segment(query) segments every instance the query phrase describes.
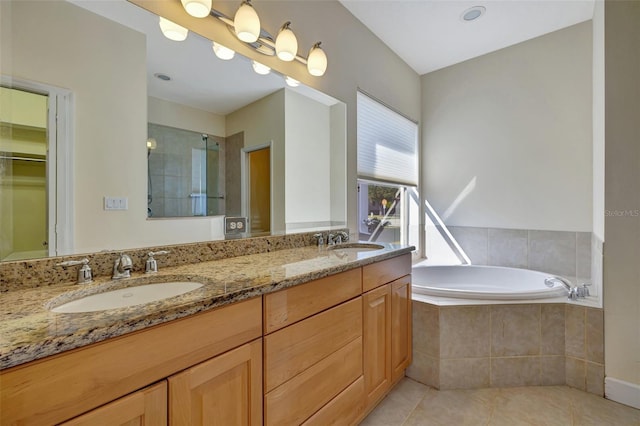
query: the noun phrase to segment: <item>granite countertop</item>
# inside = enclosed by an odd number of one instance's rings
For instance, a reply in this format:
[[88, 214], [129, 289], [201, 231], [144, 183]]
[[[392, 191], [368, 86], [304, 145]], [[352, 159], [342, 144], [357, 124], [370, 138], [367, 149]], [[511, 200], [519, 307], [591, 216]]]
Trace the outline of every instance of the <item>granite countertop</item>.
[[[159, 273], [146, 275], [137, 271], [128, 279], [114, 281], [106, 277], [84, 285], [70, 283], [3, 292], [0, 307], [0, 370], [173, 320], [327, 276], [410, 252], [414, 247], [382, 243], [384, 249], [372, 251], [327, 250], [311, 246], [243, 256], [160, 269]], [[205, 285], [182, 295], [146, 304], [104, 311], [68, 314], [50, 312], [49, 308], [86, 295], [125, 287], [170, 281], [196, 281]]]

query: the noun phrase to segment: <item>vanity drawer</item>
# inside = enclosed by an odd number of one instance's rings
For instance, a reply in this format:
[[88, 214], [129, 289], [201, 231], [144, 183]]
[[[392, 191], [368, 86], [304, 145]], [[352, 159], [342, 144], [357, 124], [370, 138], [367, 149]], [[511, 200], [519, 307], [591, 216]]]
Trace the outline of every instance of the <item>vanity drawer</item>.
[[264, 338], [265, 356], [265, 392], [268, 392], [315, 364], [362, 335], [362, 297], [352, 300], [271, 334]]
[[365, 292], [395, 280], [411, 273], [411, 254], [405, 254], [400, 256], [374, 263], [363, 267], [363, 292]]
[[362, 338], [360, 337], [347, 345], [267, 394], [265, 395], [264, 416], [266, 425], [284, 425], [301, 424], [341, 392], [362, 375]]
[[362, 292], [362, 272], [361, 267], [280, 291], [264, 295], [264, 333], [268, 334], [289, 325], [355, 297], [359, 296]]
[[303, 424], [303, 426], [351, 425], [355, 425], [358, 420], [360, 420], [364, 413], [364, 377], [359, 377], [358, 379], [316, 413]]

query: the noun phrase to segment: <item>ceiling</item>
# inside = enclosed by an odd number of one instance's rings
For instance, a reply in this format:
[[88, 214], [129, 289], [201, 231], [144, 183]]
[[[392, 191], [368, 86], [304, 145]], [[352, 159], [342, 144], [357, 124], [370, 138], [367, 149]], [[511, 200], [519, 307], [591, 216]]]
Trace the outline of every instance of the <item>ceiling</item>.
[[[477, 1], [455, 0], [339, 0], [349, 11], [420, 75], [424, 74], [525, 41], [591, 19], [593, 15], [594, 0], [481, 0]], [[466, 23], [461, 17], [464, 11], [472, 6], [484, 6], [487, 11], [478, 19]]]

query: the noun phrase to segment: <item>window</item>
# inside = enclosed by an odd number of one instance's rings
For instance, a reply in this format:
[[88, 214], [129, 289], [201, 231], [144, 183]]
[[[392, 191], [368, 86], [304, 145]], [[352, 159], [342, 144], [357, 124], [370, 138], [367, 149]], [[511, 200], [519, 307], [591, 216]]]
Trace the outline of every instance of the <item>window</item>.
[[359, 239], [364, 240], [418, 245], [419, 217], [417, 213], [419, 204], [416, 188], [419, 180], [418, 165], [418, 128], [416, 123], [380, 103], [362, 92], [357, 93], [357, 126], [358, 138], [357, 143], [358, 163], [358, 205]]

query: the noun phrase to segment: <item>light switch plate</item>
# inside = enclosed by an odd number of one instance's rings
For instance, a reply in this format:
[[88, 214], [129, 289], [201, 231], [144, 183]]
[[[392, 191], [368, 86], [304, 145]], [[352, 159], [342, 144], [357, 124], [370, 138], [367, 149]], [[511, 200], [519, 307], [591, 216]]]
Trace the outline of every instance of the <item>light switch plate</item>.
[[128, 210], [128, 198], [124, 197], [114, 197], [104, 196], [104, 210]]
[[247, 232], [247, 221], [246, 217], [225, 217], [225, 234], [236, 234], [243, 233]]

